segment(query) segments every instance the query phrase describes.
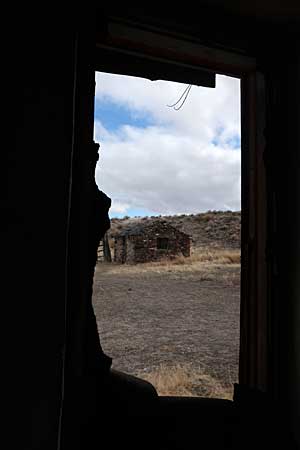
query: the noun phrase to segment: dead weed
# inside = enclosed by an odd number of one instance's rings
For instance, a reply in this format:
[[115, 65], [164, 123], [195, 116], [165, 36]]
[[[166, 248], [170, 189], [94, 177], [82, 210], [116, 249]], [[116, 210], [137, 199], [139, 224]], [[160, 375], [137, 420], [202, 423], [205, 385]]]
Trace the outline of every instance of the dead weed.
[[231, 386], [223, 384], [216, 378], [203, 369], [199, 369], [197, 370], [191, 367], [182, 365], [168, 366], [163, 365], [149, 373], [139, 373], [138, 376], [150, 382], [156, 389], [159, 395], [164, 396], [182, 396], [193, 397], [191, 396], [218, 398], [228, 399], [232, 399], [233, 394]]

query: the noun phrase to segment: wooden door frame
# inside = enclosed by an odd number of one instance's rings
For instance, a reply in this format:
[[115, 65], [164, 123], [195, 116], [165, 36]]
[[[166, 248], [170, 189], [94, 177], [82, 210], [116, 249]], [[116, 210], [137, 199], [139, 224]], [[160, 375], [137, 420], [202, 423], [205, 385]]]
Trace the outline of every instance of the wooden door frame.
[[[102, 55], [110, 51], [115, 55], [116, 51], [126, 59], [130, 54], [139, 55], [155, 64], [160, 62], [152, 60], [155, 54], [168, 62], [168, 55], [163, 55], [164, 48], [180, 44], [186, 55], [190, 48], [189, 56], [201, 69], [241, 78], [241, 118], [242, 140], [241, 146], [242, 158], [242, 209], [241, 258], [241, 297], [239, 384], [268, 391], [268, 323], [269, 307], [268, 303], [267, 266], [266, 252], [267, 246], [266, 234], [267, 214], [266, 169], [264, 163], [264, 130], [265, 116], [264, 93], [264, 75], [257, 71], [255, 58], [224, 50], [220, 51], [183, 37], [171, 35], [163, 30], [157, 31], [149, 30], [140, 26], [136, 27], [121, 23], [122, 31], [113, 23], [113, 30], [108, 39], [106, 34], [96, 33], [93, 44], [91, 38], [88, 43], [92, 61], [83, 58], [85, 65], [80, 66], [80, 80], [85, 80], [78, 83], [77, 98], [80, 99], [78, 120], [79, 126], [77, 133], [77, 161], [87, 161], [88, 155], [86, 149], [93, 137], [91, 125], [94, 108], [94, 80], [90, 71], [107, 70], [102, 64]], [[84, 170], [79, 163], [74, 180], [84, 185]], [[147, 55], [150, 32], [157, 37], [151, 49], [151, 56]], [[82, 335], [82, 328], [78, 326], [74, 336], [80, 349]], [[115, 73], [126, 73], [126, 66], [121, 65], [116, 57]], [[80, 192], [75, 190], [75, 205], [80, 201]], [[81, 224], [80, 236], [83, 243], [85, 225]], [[84, 309], [84, 298], [80, 307]], [[85, 315], [80, 314], [81, 321]], [[90, 45], [95, 46], [92, 52]], [[80, 221], [79, 216], [75, 220]], [[71, 279], [71, 284], [75, 281]]]

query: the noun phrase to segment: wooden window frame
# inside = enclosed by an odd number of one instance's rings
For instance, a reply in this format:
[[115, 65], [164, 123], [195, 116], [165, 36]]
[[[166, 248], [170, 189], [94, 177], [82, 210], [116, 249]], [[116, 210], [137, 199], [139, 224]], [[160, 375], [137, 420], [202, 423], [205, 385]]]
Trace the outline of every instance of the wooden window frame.
[[[79, 101], [79, 125], [75, 139], [78, 143], [78, 161], [86, 161], [86, 146], [93, 140], [95, 77], [95, 71], [106, 71], [104, 54], [121, 55], [120, 62], [116, 57], [115, 64], [108, 69], [113, 73], [128, 74], [124, 62], [130, 55], [141, 56], [149, 63], [149, 78], [151, 78], [151, 64], [156, 65], [163, 62], [170, 63], [170, 54], [165, 49], [179, 47], [178, 58], [186, 57], [185, 64], [194, 66], [190, 69], [195, 71], [199, 67], [199, 76], [206, 70], [216, 73], [241, 78], [241, 150], [242, 156], [241, 169], [242, 173], [241, 200], [241, 283], [240, 344], [239, 375], [239, 384], [266, 391], [268, 390], [269, 377], [268, 370], [269, 347], [268, 336], [268, 305], [267, 260], [266, 256], [267, 242], [266, 235], [267, 219], [266, 170], [264, 162], [265, 87], [264, 76], [258, 71], [255, 58], [228, 51], [205, 46], [195, 40], [181, 36], [177, 36], [163, 30], [150, 30], [141, 24], [137, 27], [122, 23], [111, 22], [109, 41], [107, 35], [101, 31], [87, 44], [94, 45], [94, 50], [84, 56], [81, 66], [86, 68], [86, 74], [81, 69], [81, 76], [77, 86], [77, 97]], [[176, 64], [176, 52], [172, 51], [172, 64]], [[149, 51], [149, 36], [155, 36]], [[84, 173], [78, 178], [84, 181]], [[81, 340], [77, 335], [77, 342]], [[163, 70], [168, 70], [165, 65]], [[78, 334], [81, 330], [79, 325]]]

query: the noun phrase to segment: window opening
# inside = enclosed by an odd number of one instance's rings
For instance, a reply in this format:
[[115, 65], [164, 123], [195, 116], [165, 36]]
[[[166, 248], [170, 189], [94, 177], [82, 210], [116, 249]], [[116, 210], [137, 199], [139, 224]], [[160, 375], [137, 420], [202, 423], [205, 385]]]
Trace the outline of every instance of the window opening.
[[168, 250], [169, 243], [169, 239], [167, 238], [157, 238], [157, 249], [160, 250]]
[[95, 108], [95, 141], [100, 143], [100, 155], [95, 175], [97, 186], [112, 198], [111, 227], [106, 236], [113, 262], [99, 261], [95, 270], [93, 300], [102, 347], [113, 360], [113, 368], [150, 380], [161, 395], [187, 395], [232, 398], [234, 382], [238, 382], [240, 282], [240, 191], [241, 185], [239, 80], [217, 75], [217, 90], [194, 86], [187, 100], [178, 111], [167, 106], [177, 101], [183, 91], [183, 84], [164, 81], [152, 82], [139, 78], [97, 72]]

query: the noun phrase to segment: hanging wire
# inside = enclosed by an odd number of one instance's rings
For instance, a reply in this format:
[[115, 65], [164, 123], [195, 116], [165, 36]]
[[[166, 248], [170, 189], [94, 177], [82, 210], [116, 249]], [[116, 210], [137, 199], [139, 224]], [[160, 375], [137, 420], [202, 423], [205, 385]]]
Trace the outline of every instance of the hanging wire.
[[[187, 98], [192, 87], [191, 83], [190, 85], [188, 85], [181, 96], [177, 101], [177, 102], [171, 105], [167, 105], [168, 107], [172, 107], [174, 110], [178, 111], [184, 104]], [[180, 106], [176, 107], [176, 106], [182, 99], [183, 97], [183, 100]]]

